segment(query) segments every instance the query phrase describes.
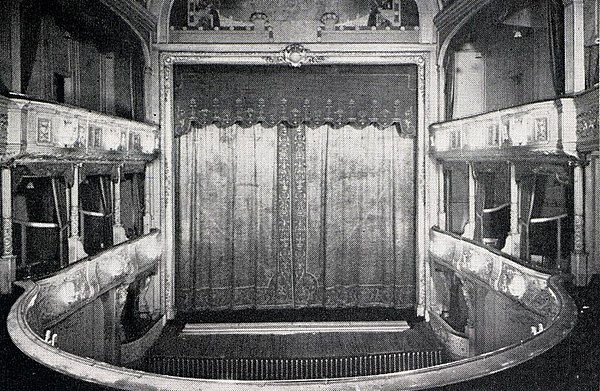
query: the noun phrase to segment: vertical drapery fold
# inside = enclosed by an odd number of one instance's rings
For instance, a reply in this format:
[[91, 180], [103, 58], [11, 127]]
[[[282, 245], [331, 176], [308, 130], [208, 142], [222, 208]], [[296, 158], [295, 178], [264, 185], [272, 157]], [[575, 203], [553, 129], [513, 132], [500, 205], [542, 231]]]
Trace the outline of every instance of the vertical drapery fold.
[[563, 94], [565, 90], [565, 80], [564, 37], [564, 6], [562, 0], [550, 0], [546, 2], [546, 21], [548, 33], [548, 41], [552, 74], [553, 78], [553, 84], [556, 95], [559, 96]]
[[319, 279], [323, 306], [330, 307], [366, 306], [378, 305], [389, 306], [409, 306], [414, 304], [414, 144], [412, 139], [399, 137], [393, 128], [380, 129], [373, 126], [362, 129], [346, 126], [339, 129], [324, 126], [316, 129], [307, 128], [307, 202], [309, 227], [308, 232], [307, 271]]
[[360, 129], [350, 126], [333, 129], [329, 124], [314, 128], [302, 125], [295, 127], [279, 123], [276, 127], [264, 127], [260, 124], [244, 127], [235, 124], [225, 128], [214, 125], [198, 127], [176, 139], [178, 147], [177, 248], [178, 267], [177, 282], [178, 307], [183, 311], [209, 309], [268, 308], [320, 306], [329, 307], [352, 307], [369, 306], [408, 307], [414, 305], [415, 293], [414, 223], [414, 139], [400, 136], [394, 127], [381, 128], [370, 126]]
[[178, 298], [182, 308], [221, 308], [248, 307], [267, 302], [268, 286], [276, 271], [272, 234], [274, 178], [276, 155], [276, 130], [256, 126], [244, 128], [234, 125], [227, 128], [212, 126], [196, 129], [188, 135], [179, 138], [178, 228], [179, 234]]

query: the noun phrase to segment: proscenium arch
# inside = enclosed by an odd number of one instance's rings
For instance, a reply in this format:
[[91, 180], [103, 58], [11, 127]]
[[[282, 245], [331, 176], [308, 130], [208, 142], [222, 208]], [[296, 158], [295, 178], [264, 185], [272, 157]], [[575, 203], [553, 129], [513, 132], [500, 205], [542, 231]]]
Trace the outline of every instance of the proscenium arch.
[[[434, 43], [435, 39], [433, 19], [440, 9], [439, 0], [415, 0], [419, 13], [421, 36], [421, 42], [426, 43]], [[169, 35], [169, 25], [171, 9], [175, 0], [155, 0], [151, 6], [153, 13], [157, 14], [158, 19], [157, 28], [157, 43], [168, 43]]]
[[[324, 57], [325, 63], [334, 64], [380, 65], [411, 64], [417, 65], [418, 71], [417, 97], [418, 101], [417, 112], [416, 166], [415, 191], [416, 204], [415, 217], [416, 295], [416, 305], [418, 316], [425, 316], [429, 292], [428, 263], [429, 218], [426, 206], [427, 193], [424, 185], [429, 164], [428, 149], [428, 126], [433, 120], [431, 116], [433, 111], [427, 109], [429, 98], [434, 94], [435, 83], [426, 82], [432, 78], [432, 66], [435, 48], [423, 45], [421, 50], [400, 52], [398, 48], [382, 46], [374, 50], [369, 47], [363, 47], [351, 55], [347, 49], [352, 46], [346, 44], [336, 49], [321, 48], [317, 45], [307, 45], [312, 54]], [[173, 92], [173, 67], [179, 64], [233, 64], [260, 65], [265, 64], [265, 59], [278, 54], [272, 45], [255, 44], [246, 46], [243, 52], [222, 52], [220, 47], [197, 52], [164, 52], [160, 54], [161, 135], [161, 157], [163, 198], [161, 222], [162, 241], [164, 248], [163, 264], [161, 268], [163, 275], [165, 310], [168, 319], [173, 319], [177, 312], [174, 301], [175, 289], [175, 207], [174, 196], [175, 192], [174, 167], [175, 158], [173, 146], [174, 141]]]

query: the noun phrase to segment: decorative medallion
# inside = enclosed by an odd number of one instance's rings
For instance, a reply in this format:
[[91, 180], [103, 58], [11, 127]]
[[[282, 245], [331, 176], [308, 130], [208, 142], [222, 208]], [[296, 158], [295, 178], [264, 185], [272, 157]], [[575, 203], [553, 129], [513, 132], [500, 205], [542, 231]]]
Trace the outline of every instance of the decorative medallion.
[[293, 67], [299, 67], [305, 64], [314, 64], [319, 63], [325, 60], [325, 56], [318, 56], [310, 55], [308, 49], [304, 48], [304, 46], [300, 44], [290, 44], [278, 54], [279, 55], [263, 57], [269, 63], [287, 64]]

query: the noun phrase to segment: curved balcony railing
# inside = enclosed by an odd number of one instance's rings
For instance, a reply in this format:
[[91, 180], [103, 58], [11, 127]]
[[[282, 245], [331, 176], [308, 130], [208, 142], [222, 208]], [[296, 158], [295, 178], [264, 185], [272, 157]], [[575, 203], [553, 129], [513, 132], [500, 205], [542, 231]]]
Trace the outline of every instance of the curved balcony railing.
[[530, 157], [550, 155], [554, 156], [575, 155], [577, 138], [573, 126], [576, 121], [576, 109], [574, 97], [566, 97], [552, 100], [531, 103], [431, 125], [430, 129], [431, 137], [431, 148], [436, 157], [447, 160], [457, 159], [463, 161], [468, 157], [480, 159], [510, 157], [516, 152], [522, 154], [526, 152]]
[[69, 105], [34, 99], [19, 95], [11, 95], [11, 97], [0, 99], [0, 151], [13, 158], [28, 157], [58, 156], [82, 159], [103, 157], [113, 159], [144, 160], [153, 160], [158, 149], [159, 141], [158, 126], [122, 118]]
[[[99, 358], [77, 352], [70, 352], [61, 347], [61, 336], [54, 338], [52, 327], [65, 317], [80, 311], [99, 297], [155, 267], [160, 256], [158, 232], [113, 248], [95, 257], [84, 260], [45, 280], [27, 283], [26, 291], [13, 306], [8, 319], [9, 332], [16, 345], [31, 358], [57, 371], [70, 376], [117, 389], [222, 390], [349, 390], [364, 389], [395, 390], [399, 389], [412, 390], [442, 386], [484, 376], [515, 366], [544, 352], [559, 343], [574, 327], [576, 311], [573, 301], [563, 289], [558, 277], [526, 267], [517, 260], [493, 249], [436, 229], [431, 229], [430, 253], [433, 274], [437, 268], [457, 275], [464, 283], [468, 293], [470, 284], [480, 288], [469, 292], [487, 292], [505, 303], [505, 307], [525, 320], [512, 328], [510, 333], [493, 339], [493, 345], [482, 343], [477, 338], [477, 322], [471, 322], [464, 332], [453, 330], [437, 312], [436, 307], [442, 295], [434, 295], [429, 313], [432, 327], [456, 361], [430, 367], [377, 375], [322, 379], [284, 380], [216, 380], [167, 376], [120, 367]], [[474, 303], [469, 311], [477, 311], [482, 309]]]

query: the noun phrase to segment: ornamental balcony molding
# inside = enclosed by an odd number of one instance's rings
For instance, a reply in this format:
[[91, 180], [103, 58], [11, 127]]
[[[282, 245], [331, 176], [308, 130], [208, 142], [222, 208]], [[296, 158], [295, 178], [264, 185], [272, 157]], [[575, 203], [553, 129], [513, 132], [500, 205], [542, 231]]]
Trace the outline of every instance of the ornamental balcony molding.
[[[127, 284], [157, 269], [161, 254], [160, 233], [154, 232], [135, 241], [128, 242], [73, 265], [56, 275], [40, 281], [24, 283], [26, 290], [11, 309], [7, 322], [9, 333], [16, 346], [28, 356], [52, 369], [72, 377], [112, 388], [129, 390], [152, 389], [187, 390], [191, 389], [270, 390], [304, 391], [311, 390], [399, 389], [412, 390], [438, 387], [484, 376], [518, 365], [537, 356], [559, 344], [574, 327], [577, 315], [575, 304], [560, 283], [560, 277], [527, 267], [518, 260], [490, 248], [434, 228], [430, 232], [429, 254], [432, 266], [434, 292], [428, 314], [432, 328], [456, 360], [428, 368], [375, 375], [284, 381], [221, 380], [161, 375], [117, 366], [100, 357], [82, 356], [86, 344], [70, 342], [58, 326], [63, 321], [86, 306], [92, 305], [106, 292], [114, 293], [114, 302], [120, 306]], [[444, 299], [444, 284], [439, 284], [439, 279], [453, 274], [461, 280], [470, 316], [485, 311], [490, 316], [483, 321], [503, 322], [501, 327], [492, 327], [471, 316], [468, 333], [455, 332], [446, 322], [439, 310]], [[502, 302], [492, 313], [481, 304], [489, 294]], [[474, 338], [476, 332], [485, 333], [486, 338]]]
[[498, 158], [523, 159], [536, 158], [542, 155], [576, 159], [577, 136], [575, 131], [576, 115], [576, 108], [574, 99], [570, 97], [553, 100], [533, 103], [431, 125], [430, 130], [431, 151], [437, 158], [451, 160]]
[[128, 160], [149, 161], [155, 159], [159, 145], [159, 135], [158, 126], [125, 119], [81, 108], [54, 103], [20, 98], [9, 98], [4, 103], [0, 102], [0, 150], [4, 146], [5, 158], [36, 157], [48, 157], [84, 160], [88, 159], [101, 160]]

